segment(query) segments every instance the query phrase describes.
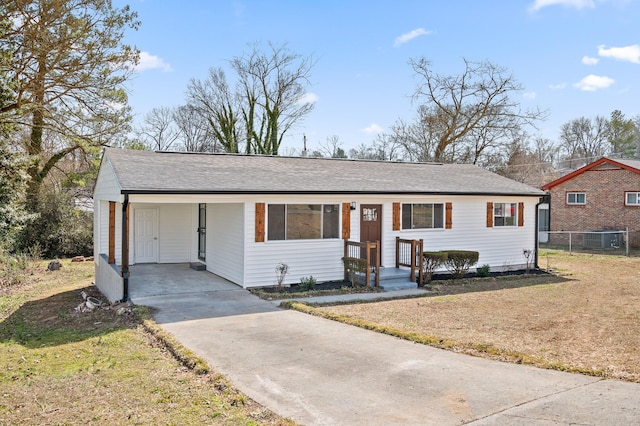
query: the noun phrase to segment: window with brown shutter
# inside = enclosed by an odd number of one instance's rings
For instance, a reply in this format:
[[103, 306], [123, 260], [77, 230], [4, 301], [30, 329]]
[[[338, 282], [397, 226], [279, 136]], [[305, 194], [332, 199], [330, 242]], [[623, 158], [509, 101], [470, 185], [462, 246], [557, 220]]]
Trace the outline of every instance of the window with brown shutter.
[[265, 242], [265, 203], [255, 203], [255, 242]]
[[447, 202], [445, 206], [445, 228], [448, 229], [452, 229], [452, 204], [451, 202]]
[[493, 227], [493, 203], [491, 202], [487, 202], [486, 217], [486, 226], [489, 227]]
[[348, 203], [342, 203], [342, 238], [345, 239], [349, 239], [350, 237], [350, 203], [346, 202]]
[[392, 206], [392, 230], [396, 231], [400, 230], [400, 203], [398, 202], [394, 202]]
[[516, 225], [520, 227], [524, 226], [524, 204], [525, 203], [522, 202], [518, 203], [518, 225]]

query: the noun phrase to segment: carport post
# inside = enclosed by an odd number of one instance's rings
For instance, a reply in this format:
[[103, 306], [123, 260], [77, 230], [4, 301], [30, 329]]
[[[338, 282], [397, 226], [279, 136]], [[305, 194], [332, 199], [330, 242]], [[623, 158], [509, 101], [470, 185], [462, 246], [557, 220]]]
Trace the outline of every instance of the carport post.
[[123, 279], [123, 294], [122, 303], [127, 302], [129, 298], [128, 282], [130, 273], [129, 270], [129, 199], [128, 194], [125, 194], [122, 209], [122, 231], [121, 250], [122, 254], [121, 267], [121, 275]]

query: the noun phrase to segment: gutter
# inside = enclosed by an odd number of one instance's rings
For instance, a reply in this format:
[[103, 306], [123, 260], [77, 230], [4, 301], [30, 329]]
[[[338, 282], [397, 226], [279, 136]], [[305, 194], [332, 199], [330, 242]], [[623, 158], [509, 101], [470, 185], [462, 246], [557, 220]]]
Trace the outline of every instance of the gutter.
[[549, 204], [550, 208], [550, 195], [548, 193], [540, 197], [539, 201], [536, 205], [535, 214], [535, 245], [534, 266], [537, 269], [539, 269], [539, 206], [542, 204]]
[[455, 196], [489, 196], [522, 197], [541, 197], [545, 194], [535, 193], [492, 192], [447, 192], [425, 191], [378, 191], [368, 190], [362, 191], [342, 190], [336, 191], [314, 190], [285, 191], [281, 190], [169, 190], [122, 189], [120, 193], [126, 195], [411, 195], [415, 196], [424, 195]]
[[129, 198], [128, 194], [124, 194], [124, 199], [122, 207], [122, 239], [121, 244], [122, 248], [121, 252], [122, 258], [121, 275], [123, 279], [123, 299], [119, 302], [124, 303], [129, 301], [129, 278], [130, 274], [129, 267], [129, 223], [128, 216]]

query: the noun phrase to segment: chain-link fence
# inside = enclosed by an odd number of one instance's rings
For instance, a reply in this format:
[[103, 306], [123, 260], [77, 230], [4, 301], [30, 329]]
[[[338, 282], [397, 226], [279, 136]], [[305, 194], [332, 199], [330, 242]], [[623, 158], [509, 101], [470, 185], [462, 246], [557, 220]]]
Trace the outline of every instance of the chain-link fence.
[[619, 255], [630, 255], [633, 234], [632, 236], [628, 230], [600, 230], [578, 231], [539, 231], [539, 248], [563, 249], [570, 252], [575, 251], [596, 251]]

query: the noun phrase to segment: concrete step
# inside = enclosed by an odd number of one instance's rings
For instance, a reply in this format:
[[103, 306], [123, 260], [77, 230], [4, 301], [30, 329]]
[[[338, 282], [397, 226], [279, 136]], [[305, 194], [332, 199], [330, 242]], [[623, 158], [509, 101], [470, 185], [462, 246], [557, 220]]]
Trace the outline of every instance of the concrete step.
[[[410, 277], [410, 268], [402, 268], [388, 267], [386, 268], [380, 268], [380, 281], [387, 280], [394, 280], [400, 278], [405, 278], [408, 280]], [[374, 278], [373, 274], [371, 278]]]
[[400, 290], [411, 289], [415, 289], [418, 287], [416, 282], [412, 282], [407, 278], [398, 278], [394, 279], [386, 279], [380, 281], [380, 288], [386, 291]]
[[197, 271], [202, 271], [206, 270], [206, 265], [200, 262], [191, 262], [190, 264], [190, 268]]

